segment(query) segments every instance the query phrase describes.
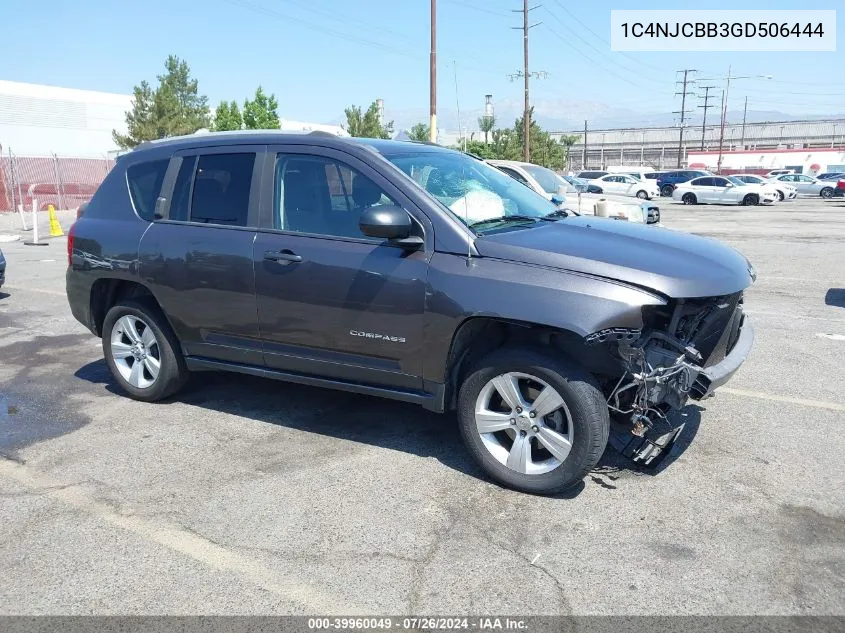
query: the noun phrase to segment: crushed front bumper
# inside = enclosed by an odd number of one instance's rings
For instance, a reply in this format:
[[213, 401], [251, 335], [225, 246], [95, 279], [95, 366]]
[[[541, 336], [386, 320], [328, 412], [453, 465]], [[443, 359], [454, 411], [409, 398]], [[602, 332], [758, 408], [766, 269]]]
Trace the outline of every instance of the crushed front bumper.
[[701, 370], [690, 391], [690, 397], [696, 400], [700, 400], [712, 394], [715, 389], [725, 384], [736, 372], [748, 356], [753, 345], [755, 335], [753, 326], [748, 317], [744, 315], [739, 337], [731, 350], [721, 362]]

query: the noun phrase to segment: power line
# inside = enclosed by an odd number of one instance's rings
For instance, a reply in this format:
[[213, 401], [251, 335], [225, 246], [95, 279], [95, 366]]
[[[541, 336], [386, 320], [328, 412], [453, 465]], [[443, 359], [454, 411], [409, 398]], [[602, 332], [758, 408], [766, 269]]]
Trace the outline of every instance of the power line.
[[696, 107], [703, 109], [702, 129], [701, 140], [701, 149], [703, 152], [705, 145], [705, 137], [707, 114], [708, 109], [715, 106], [709, 105], [709, 97], [710, 99], [709, 91], [715, 88], [715, 86], [699, 86], [699, 89], [705, 89], [704, 100], [704, 104]]
[[683, 137], [685, 118], [688, 111], [685, 108], [685, 104], [688, 87], [688, 84], [695, 81], [688, 79], [688, 74], [698, 72], [694, 69], [683, 69], [683, 81], [676, 81], [676, 85], [682, 82], [682, 91], [674, 93], [678, 95], [679, 93], [682, 97], [681, 110], [673, 113], [674, 114], [680, 114], [679, 138], [677, 166], [679, 169], [682, 165]]
[[[582, 26], [594, 36], [604, 43], [610, 45], [607, 39], [597, 33], [563, 5], [559, 0], [554, 0], [555, 4], [556, 4], [575, 21]], [[629, 59], [637, 64], [651, 68], [654, 70], [661, 71], [665, 70], [664, 68], [660, 68], [651, 64], [637, 60], [623, 51], [617, 51], [617, 53]]]

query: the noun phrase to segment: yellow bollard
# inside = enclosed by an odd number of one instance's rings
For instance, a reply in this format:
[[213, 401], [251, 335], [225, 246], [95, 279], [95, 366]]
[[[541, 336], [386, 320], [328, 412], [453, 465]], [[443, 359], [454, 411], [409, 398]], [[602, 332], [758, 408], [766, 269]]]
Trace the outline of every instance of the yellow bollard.
[[64, 233], [60, 224], [58, 220], [54, 206], [51, 203], [48, 207], [50, 228], [50, 237], [56, 237], [63, 236]]

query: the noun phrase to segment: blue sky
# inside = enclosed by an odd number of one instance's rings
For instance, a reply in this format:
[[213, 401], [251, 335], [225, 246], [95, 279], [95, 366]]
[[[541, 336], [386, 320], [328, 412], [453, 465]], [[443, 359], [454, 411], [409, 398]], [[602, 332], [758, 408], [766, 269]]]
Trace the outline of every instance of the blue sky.
[[[259, 83], [278, 97], [283, 118], [327, 122], [340, 120], [346, 104], [368, 104], [378, 97], [385, 98], [387, 118], [425, 118], [428, 110], [429, 0], [146, 0], [138, 4], [112, 0], [39, 0], [36, 6], [24, 0], [3, 0], [3, 50], [17, 52], [3, 64], [1, 79], [125, 93], [142, 79], [153, 80], [170, 52], [187, 60], [213, 105], [221, 99], [245, 99]], [[531, 69], [549, 72], [547, 79], [532, 81], [532, 100], [582, 118], [606, 106], [646, 113], [678, 111], [681, 100], [674, 95], [677, 68], [700, 69], [699, 77], [724, 76], [730, 63], [734, 75], [772, 74], [772, 80], [738, 80], [731, 85], [731, 108], [740, 108], [744, 97], [749, 95], [749, 109], [774, 110], [796, 114], [845, 113], [845, 52], [823, 53], [621, 53], [609, 51], [609, 20], [611, 8], [680, 8], [679, 2], [629, 2], [536, 0], [531, 22], [543, 22], [530, 32]], [[491, 93], [500, 111], [517, 110], [522, 98], [522, 84], [507, 77], [522, 66], [522, 50], [521, 23], [520, 0], [438, 0], [438, 102], [441, 110], [455, 110], [456, 92], [465, 118], [482, 109], [484, 94]], [[762, 2], [708, 2], [706, 8], [795, 9], [796, 2], [769, 0]], [[838, 2], [803, 0], [801, 9], [833, 9]]]

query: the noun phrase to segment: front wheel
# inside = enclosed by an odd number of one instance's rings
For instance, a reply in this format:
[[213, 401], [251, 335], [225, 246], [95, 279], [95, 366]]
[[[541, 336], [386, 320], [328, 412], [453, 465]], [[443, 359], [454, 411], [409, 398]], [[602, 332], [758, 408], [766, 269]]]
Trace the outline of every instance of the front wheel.
[[778, 198], [780, 202], [784, 201], [785, 197], [783, 192], [779, 190], [778, 191]]
[[648, 199], [648, 194], [645, 190], [641, 190], [636, 193], [636, 197], [640, 199]]
[[608, 408], [595, 379], [577, 365], [531, 349], [503, 348], [492, 353], [478, 363], [461, 385], [458, 402], [458, 418], [461, 434], [470, 454], [488, 475], [505, 486], [534, 494], [556, 494], [579, 483], [597, 463], [607, 444], [609, 424]]
[[111, 372], [122, 388], [134, 399], [151, 402], [163, 399], [177, 392], [187, 381], [188, 371], [177, 340], [161, 312], [153, 306], [143, 302], [127, 301], [111, 308], [105, 316], [102, 333], [102, 341], [105, 358]]
[[829, 199], [833, 197], [833, 189], [830, 187], [826, 187], [821, 190], [820, 194], [822, 198]]

